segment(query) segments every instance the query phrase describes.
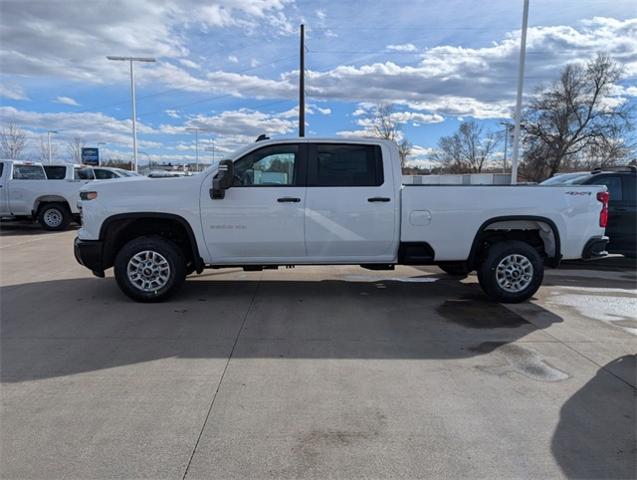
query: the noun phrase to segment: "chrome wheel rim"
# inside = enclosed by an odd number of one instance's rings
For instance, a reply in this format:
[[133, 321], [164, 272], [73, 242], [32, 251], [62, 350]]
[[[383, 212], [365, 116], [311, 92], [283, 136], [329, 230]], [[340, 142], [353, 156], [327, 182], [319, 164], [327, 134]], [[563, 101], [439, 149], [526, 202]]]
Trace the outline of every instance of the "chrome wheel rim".
[[45, 211], [43, 217], [46, 225], [53, 228], [58, 227], [62, 224], [63, 219], [63, 215], [59, 210], [54, 208], [50, 208]]
[[534, 270], [531, 262], [526, 256], [519, 254], [512, 254], [503, 258], [496, 267], [496, 279], [498, 286], [508, 293], [519, 293], [526, 289], [532, 282]]
[[166, 258], [158, 252], [149, 250], [144, 250], [134, 255], [129, 261], [127, 265], [127, 276], [130, 282], [139, 289], [145, 292], [154, 292], [164, 287], [168, 283], [171, 272], [170, 266]]

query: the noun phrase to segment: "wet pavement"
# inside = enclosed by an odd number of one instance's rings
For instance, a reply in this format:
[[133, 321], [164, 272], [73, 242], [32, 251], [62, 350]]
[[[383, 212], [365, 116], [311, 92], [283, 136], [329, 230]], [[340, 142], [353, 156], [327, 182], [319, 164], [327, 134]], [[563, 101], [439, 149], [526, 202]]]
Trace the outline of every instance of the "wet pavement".
[[74, 232], [48, 234], [16, 224], [0, 230], [1, 365], [2, 395], [0, 459], [2, 478], [521, 478], [635, 478], [635, 413], [637, 330], [637, 278], [633, 260], [614, 258], [547, 271], [544, 285], [531, 302], [506, 306], [486, 300], [473, 275], [459, 281], [434, 268], [401, 267], [389, 272], [374, 272], [355, 267], [303, 267], [287, 270], [247, 273], [237, 269], [207, 271], [189, 278], [180, 294], [170, 303], [147, 305], [133, 303], [119, 292], [111, 275], [99, 280], [75, 262], [71, 249]]

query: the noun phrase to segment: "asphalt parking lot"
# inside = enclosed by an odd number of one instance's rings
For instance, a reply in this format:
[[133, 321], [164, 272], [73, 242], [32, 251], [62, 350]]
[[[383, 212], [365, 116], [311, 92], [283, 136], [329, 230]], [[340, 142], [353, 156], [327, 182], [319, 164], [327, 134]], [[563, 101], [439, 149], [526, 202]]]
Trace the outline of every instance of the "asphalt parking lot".
[[167, 304], [135, 304], [119, 292], [111, 275], [99, 280], [73, 260], [73, 232], [45, 233], [26, 225], [8, 225], [0, 230], [1, 302], [1, 473], [3, 478], [168, 478], [172, 479], [281, 478], [634, 478], [636, 473], [635, 428], [637, 325], [637, 279], [633, 262], [617, 258], [547, 272], [545, 283], [533, 301], [508, 307], [486, 301], [473, 276], [460, 282], [432, 267], [373, 272], [354, 267], [309, 267], [267, 272], [211, 270], [189, 278], [179, 296]]

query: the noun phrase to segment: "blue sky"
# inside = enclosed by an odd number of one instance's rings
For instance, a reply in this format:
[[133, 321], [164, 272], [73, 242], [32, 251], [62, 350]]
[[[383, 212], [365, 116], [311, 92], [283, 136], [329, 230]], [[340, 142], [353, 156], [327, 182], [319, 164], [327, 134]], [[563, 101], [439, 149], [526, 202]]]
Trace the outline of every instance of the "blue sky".
[[[29, 157], [39, 159], [41, 138], [49, 128], [61, 131], [53, 137], [59, 158], [67, 156], [66, 140], [81, 135], [89, 146], [99, 145], [108, 157], [131, 159], [130, 90], [127, 63], [106, 61], [105, 55], [155, 56], [158, 62], [137, 67], [137, 84], [140, 157], [177, 162], [194, 159], [194, 137], [184, 128], [201, 127], [200, 156], [209, 161], [212, 153], [204, 149], [213, 138], [218, 156], [255, 139], [261, 132], [274, 136], [293, 136], [297, 133], [298, 24], [306, 23], [308, 135], [333, 136], [363, 135], [369, 130], [368, 111], [380, 101], [392, 103], [405, 135], [415, 145], [413, 161], [423, 161], [440, 136], [450, 134], [463, 119], [475, 118], [493, 129], [510, 116], [514, 104], [522, 1], [391, 1], [196, 0], [29, 1], [5, 0], [0, 1], [0, 116], [3, 124], [16, 122], [29, 132]], [[637, 4], [633, 1], [569, 0], [553, 1], [530, 0], [526, 98], [540, 85], [554, 79], [564, 64], [589, 60], [598, 52], [608, 52], [623, 66], [626, 78], [614, 89], [615, 102], [637, 102]]]

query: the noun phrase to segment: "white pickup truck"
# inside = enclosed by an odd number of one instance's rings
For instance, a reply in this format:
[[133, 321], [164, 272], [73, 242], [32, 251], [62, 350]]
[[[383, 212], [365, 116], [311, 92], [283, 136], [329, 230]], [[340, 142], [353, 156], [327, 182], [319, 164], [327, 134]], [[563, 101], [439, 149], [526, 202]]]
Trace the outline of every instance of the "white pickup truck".
[[41, 163], [12, 160], [1, 160], [0, 165], [0, 217], [27, 218], [35, 218], [45, 230], [65, 230], [73, 219], [79, 220], [79, 212], [77, 205], [79, 198], [78, 194], [81, 187], [89, 181], [95, 178], [91, 169], [80, 165], [64, 164], [43, 166]]
[[248, 146], [192, 177], [150, 180], [129, 178], [85, 186], [81, 191], [83, 223], [75, 243], [75, 258], [99, 277], [113, 265], [116, 280], [124, 292], [137, 301], [158, 301], [166, 298], [181, 286], [187, 274], [207, 268], [240, 267], [250, 271], [280, 266], [352, 264], [375, 270], [393, 269], [395, 264], [436, 265], [454, 275], [476, 270], [481, 286], [492, 299], [504, 302], [520, 302], [532, 296], [542, 283], [544, 265], [557, 266], [560, 260], [604, 255], [608, 196], [605, 186], [470, 186], [402, 185], [399, 153], [393, 142], [370, 139], [298, 139], [266, 140]]

